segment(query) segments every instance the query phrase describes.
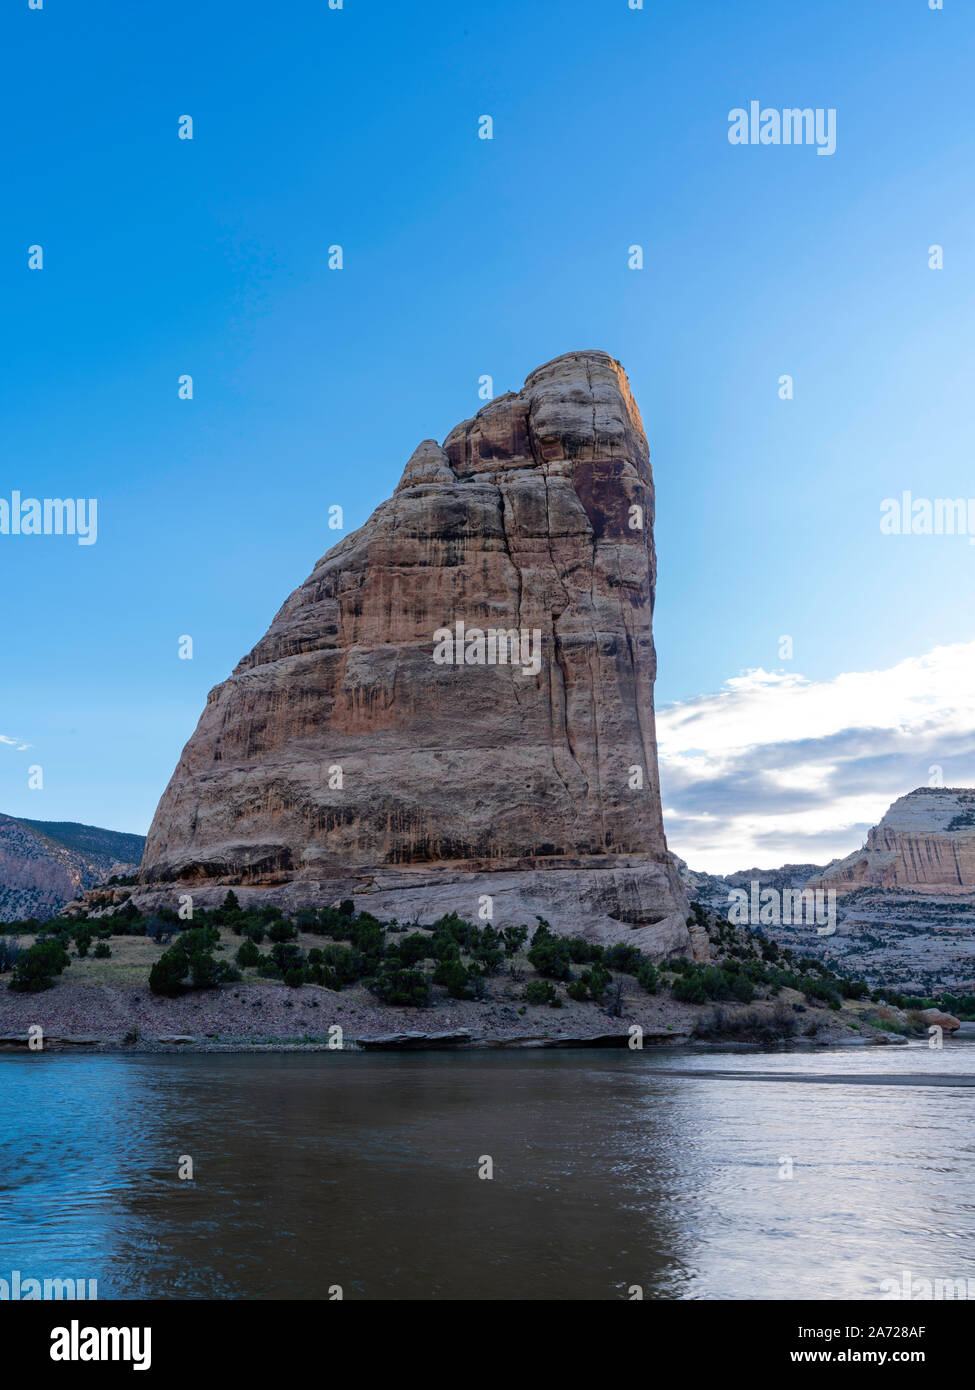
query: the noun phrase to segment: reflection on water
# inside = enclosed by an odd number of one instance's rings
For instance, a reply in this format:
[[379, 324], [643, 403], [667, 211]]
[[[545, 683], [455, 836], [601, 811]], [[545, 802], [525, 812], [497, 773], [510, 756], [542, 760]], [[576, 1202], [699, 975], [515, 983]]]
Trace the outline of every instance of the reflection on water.
[[[938, 1054], [924, 1045], [821, 1053], [580, 1052], [171, 1056], [11, 1056], [0, 1059], [3, 1116], [0, 1175], [0, 1275], [97, 1278], [100, 1297], [324, 1298], [337, 1283], [348, 1298], [624, 1298], [638, 1284], [649, 1298], [877, 1298], [887, 1277], [975, 1277], [969, 1238], [975, 1205], [971, 1089], [857, 1084], [858, 1074], [975, 1074], [975, 1043], [955, 1041]], [[677, 1072], [722, 1069], [781, 1073], [782, 1080], [689, 1078]], [[795, 1084], [788, 1076], [811, 1072], [848, 1077], [848, 1084]], [[194, 1182], [178, 1180], [180, 1155], [193, 1157]], [[478, 1178], [479, 1161], [493, 1158], [494, 1179]]]

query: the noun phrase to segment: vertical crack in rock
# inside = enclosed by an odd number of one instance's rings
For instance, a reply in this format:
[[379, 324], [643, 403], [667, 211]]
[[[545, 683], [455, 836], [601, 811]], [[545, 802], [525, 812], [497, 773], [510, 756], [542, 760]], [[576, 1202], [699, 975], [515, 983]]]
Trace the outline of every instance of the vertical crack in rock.
[[[546, 530], [549, 558], [553, 573], [561, 586], [565, 606], [557, 613], [553, 611], [551, 617], [553, 656], [558, 665], [562, 680], [562, 726], [568, 751], [586, 785], [586, 796], [590, 796], [590, 783], [578, 757], [573, 739], [569, 710], [569, 681], [566, 660], [557, 624], [562, 612], [571, 606], [571, 597], [559, 565], [555, 559], [552, 545], [551, 522], [551, 504], [548, 469], [543, 463], [541, 473], [545, 494], [546, 516]], [[598, 781], [598, 730], [594, 719], [594, 730], [596, 737], [596, 775]], [[595, 715], [596, 706], [594, 698], [591, 704]], [[553, 765], [555, 765], [555, 748], [553, 744]], [[529, 417], [529, 439], [531, 433]], [[599, 813], [602, 820], [601, 803]]]
[[[515, 627], [520, 630], [522, 623], [522, 596], [523, 582], [521, 569], [512, 552], [507, 530], [507, 513], [509, 505], [508, 497], [503, 484], [499, 484], [499, 514], [502, 543], [515, 577], [517, 586], [516, 613]], [[513, 688], [516, 703], [520, 708], [522, 703], [518, 691], [518, 686], [514, 683]]]

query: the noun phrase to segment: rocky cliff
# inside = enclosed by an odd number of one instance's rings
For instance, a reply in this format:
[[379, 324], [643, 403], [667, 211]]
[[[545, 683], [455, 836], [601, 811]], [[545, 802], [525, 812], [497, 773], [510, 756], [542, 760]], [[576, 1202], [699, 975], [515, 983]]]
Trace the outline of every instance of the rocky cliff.
[[144, 845], [144, 838], [75, 823], [23, 821], [0, 814], [0, 921], [11, 921], [35, 917], [42, 920], [54, 915], [79, 893], [113, 875], [131, 874], [138, 864]]
[[862, 888], [916, 892], [931, 895], [963, 895], [975, 893], [975, 788], [937, 789], [922, 787], [898, 799], [869, 833], [864, 848], [833, 864], [806, 886], [834, 888], [839, 894]]
[[787, 864], [778, 868], [768, 869], [753, 868], [724, 875], [711, 874], [691, 869], [686, 862], [675, 855], [674, 860], [680, 877], [691, 900], [703, 903], [725, 913], [732, 898], [731, 889], [737, 888], [749, 889], [752, 882], [758, 882], [763, 890], [771, 888], [777, 891], [803, 889], [811, 877], [820, 877], [824, 871], [824, 866], [812, 864]]
[[425, 921], [451, 909], [474, 918], [490, 897], [496, 923], [548, 918], [555, 929], [630, 940], [652, 951], [689, 950], [685, 894], [666, 849], [659, 796], [653, 702], [654, 490], [646, 437], [624, 371], [607, 353], [569, 352], [531, 373], [521, 391], [500, 396], [450, 432], [442, 445], [425, 439], [412, 454], [393, 496], [321, 559], [230, 677], [213, 690], [151, 824], [141, 874], [142, 900], [187, 884], [207, 902], [232, 885], [292, 906], [349, 896], [372, 912]]

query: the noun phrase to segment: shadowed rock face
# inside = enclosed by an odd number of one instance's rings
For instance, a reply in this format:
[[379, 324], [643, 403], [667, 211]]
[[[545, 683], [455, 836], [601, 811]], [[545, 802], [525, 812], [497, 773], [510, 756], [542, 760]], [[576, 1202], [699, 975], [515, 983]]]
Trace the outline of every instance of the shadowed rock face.
[[492, 895], [496, 924], [543, 915], [558, 929], [629, 940], [650, 950], [689, 949], [684, 892], [666, 850], [660, 807], [652, 693], [656, 667], [651, 625], [655, 580], [652, 473], [640, 416], [620, 365], [603, 352], [576, 352], [558, 358], [530, 374], [522, 390], [496, 399], [438, 443], [419, 444], [393, 496], [322, 558], [228, 680], [214, 689], [156, 812], [140, 873], [144, 889], [189, 883], [201, 903], [241, 885], [288, 906], [352, 895], [360, 908], [423, 921], [450, 909], [476, 917], [480, 894]]

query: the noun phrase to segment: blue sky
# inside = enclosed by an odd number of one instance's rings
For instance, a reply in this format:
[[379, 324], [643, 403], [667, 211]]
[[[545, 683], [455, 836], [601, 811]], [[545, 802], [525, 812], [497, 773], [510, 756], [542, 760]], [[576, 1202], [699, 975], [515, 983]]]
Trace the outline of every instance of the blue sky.
[[[414, 445], [477, 411], [477, 378], [490, 373], [497, 393], [519, 386], [530, 369], [570, 348], [605, 348], [625, 364], [649, 435], [657, 485], [659, 707], [742, 694], [742, 672], [768, 672], [781, 699], [799, 680], [825, 690], [844, 673], [892, 672], [936, 649], [971, 642], [975, 550], [961, 537], [880, 535], [880, 502], [888, 496], [967, 497], [971, 488], [975, 369], [971, 77], [975, 18], [962, 1], [890, 0], [881, 5], [645, 1], [642, 12], [619, 0], [476, 4], [289, 3], [46, 3], [5, 6], [0, 41], [5, 136], [0, 247], [3, 449], [0, 495], [98, 497], [98, 541], [0, 535], [4, 612], [0, 810], [143, 831], [204, 702], [331, 543], [327, 508], [342, 505], [348, 533], [392, 490]], [[939, 757], [949, 784], [975, 779], [972, 745], [949, 711], [917, 757], [866, 747], [843, 758], [843, 784], [855, 799], [830, 817], [831, 782], [818, 779], [819, 819], [781, 834], [775, 797], [749, 783], [773, 861], [852, 848], [893, 796], [923, 782]], [[692, 828], [709, 785], [725, 807], [761, 730], [743, 712], [738, 760], [696, 776], [663, 764], [671, 846], [708, 868], [764, 842], [729, 838], [723, 810], [703, 840]], [[754, 99], [769, 107], [835, 107], [837, 151], [728, 144], [728, 112]], [[799, 726], [776, 741], [781, 783], [804, 733]], [[27, 246], [44, 245], [44, 270], [27, 270]], [[180, 374], [193, 374], [194, 400], [176, 398]], [[194, 636], [194, 660], [176, 659], [181, 634]], [[644, 246], [644, 270], [628, 269], [627, 247]], [[494, 140], [476, 138], [481, 114], [494, 117]], [[932, 243], [944, 245], [944, 270], [927, 268]], [[194, 140], [176, 138], [182, 114], [194, 117]], [[31, 764], [44, 767], [44, 790], [27, 788]], [[778, 399], [781, 374], [794, 377], [794, 400]], [[345, 268], [329, 270], [328, 246], [339, 243]], [[794, 639], [793, 659], [779, 660], [780, 635]]]

